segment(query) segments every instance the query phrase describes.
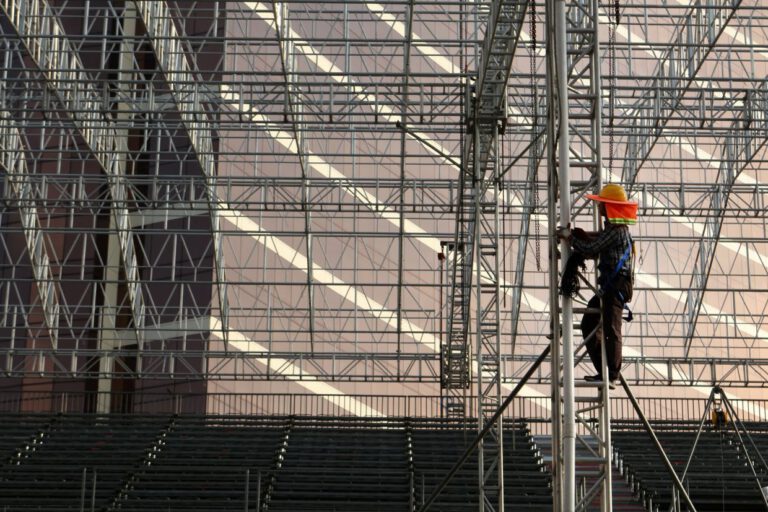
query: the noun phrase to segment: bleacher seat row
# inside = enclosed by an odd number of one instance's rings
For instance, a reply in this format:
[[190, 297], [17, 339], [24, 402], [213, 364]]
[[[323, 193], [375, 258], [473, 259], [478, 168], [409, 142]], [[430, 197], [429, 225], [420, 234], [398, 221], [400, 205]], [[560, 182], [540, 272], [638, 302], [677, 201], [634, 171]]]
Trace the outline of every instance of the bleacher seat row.
[[[27, 415], [6, 415], [0, 418], [0, 508], [3, 512], [88, 510], [109, 511], [208, 511], [241, 510], [313, 512], [328, 511], [416, 511], [475, 437], [475, 421], [403, 418], [391, 419], [310, 417]], [[705, 428], [684, 482], [698, 511], [739, 511], [766, 510], [748, 460], [758, 461], [758, 455], [739, 445], [732, 432]], [[509, 510], [552, 511], [550, 471], [525, 422], [508, 422], [504, 434], [505, 502]], [[666, 512], [672, 497], [672, 483], [645, 431], [635, 422], [615, 422], [613, 431], [614, 459], [619, 470], [646, 512]], [[450, 512], [477, 510], [477, 457], [471, 457], [437, 499], [432, 510]], [[698, 425], [681, 423], [655, 426], [659, 438], [679, 475], [691, 452]], [[759, 452], [768, 452], [768, 425], [754, 425], [752, 434]], [[637, 503], [614, 502], [614, 510], [637, 510]], [[768, 478], [768, 470], [761, 464], [754, 466], [760, 480]]]
[[[701, 432], [683, 483], [697, 511], [734, 511], [745, 512], [766, 510], [752, 472], [733, 429], [718, 430], [707, 426]], [[634, 421], [623, 425], [614, 423], [613, 430], [614, 458], [626, 481], [644, 505], [645, 510], [652, 512], [668, 512], [672, 499], [673, 482], [650, 441], [647, 433], [639, 428]], [[681, 476], [694, 446], [699, 424], [675, 422], [655, 425], [654, 430], [677, 474]], [[762, 449], [768, 452], [768, 436], [758, 433], [755, 437], [763, 442]], [[757, 468], [759, 478], [766, 479], [765, 469]], [[688, 510], [684, 503], [681, 510]], [[765, 426], [753, 425], [761, 429]]]
[[[0, 470], [0, 508], [3, 512], [56, 510], [142, 511], [247, 510], [276, 511], [414, 511], [444, 476], [474, 436], [475, 423], [432, 419], [356, 419], [289, 417], [186, 416], [117, 416], [76, 415], [56, 416], [19, 415], [0, 418], [0, 447], [5, 453]], [[526, 510], [552, 510], [548, 474], [525, 425], [515, 422], [505, 430], [505, 502], [512, 508]], [[441, 495], [433, 510], [456, 511], [476, 510], [477, 499], [476, 459], [472, 457]]]

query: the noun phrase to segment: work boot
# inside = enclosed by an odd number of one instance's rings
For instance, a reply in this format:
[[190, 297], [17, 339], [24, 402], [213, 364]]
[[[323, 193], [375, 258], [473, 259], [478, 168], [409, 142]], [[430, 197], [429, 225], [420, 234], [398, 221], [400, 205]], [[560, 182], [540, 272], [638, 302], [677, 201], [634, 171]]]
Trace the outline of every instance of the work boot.
[[[584, 381], [594, 383], [600, 385], [603, 381], [602, 375], [588, 375], [584, 377]], [[615, 389], [616, 385], [616, 379], [610, 379], [608, 383], [611, 390]]]

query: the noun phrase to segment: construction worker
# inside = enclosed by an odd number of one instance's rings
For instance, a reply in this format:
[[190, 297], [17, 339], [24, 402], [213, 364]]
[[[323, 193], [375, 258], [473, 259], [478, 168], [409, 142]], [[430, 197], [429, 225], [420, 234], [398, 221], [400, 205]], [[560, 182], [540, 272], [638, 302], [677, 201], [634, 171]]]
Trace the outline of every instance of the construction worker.
[[[584, 377], [586, 381], [599, 382], [603, 380], [600, 342], [604, 338], [606, 345], [608, 376], [612, 388], [620, 372], [622, 361], [622, 313], [626, 304], [632, 299], [633, 279], [634, 249], [628, 226], [637, 222], [638, 204], [627, 200], [627, 195], [623, 187], [617, 184], [606, 184], [597, 196], [589, 193], [586, 197], [597, 202], [603, 222], [603, 230], [596, 232], [588, 232], [578, 228], [561, 228], [557, 234], [569, 242], [573, 250], [582, 254], [588, 259], [598, 259], [598, 292], [587, 304], [588, 311], [582, 318], [581, 329], [586, 342], [586, 349], [598, 374]], [[601, 313], [588, 310], [601, 310], [603, 322], [601, 326]]]

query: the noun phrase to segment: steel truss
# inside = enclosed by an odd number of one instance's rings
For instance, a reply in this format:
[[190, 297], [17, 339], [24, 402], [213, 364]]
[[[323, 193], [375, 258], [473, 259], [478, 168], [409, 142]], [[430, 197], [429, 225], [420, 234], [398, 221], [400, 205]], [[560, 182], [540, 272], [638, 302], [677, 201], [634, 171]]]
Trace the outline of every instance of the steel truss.
[[[195, 56], [192, 49], [184, 49], [175, 20], [184, 20], [179, 14], [173, 16], [166, 2], [138, 1], [133, 3], [143, 23], [159, 68], [164, 75], [165, 86], [170, 93], [174, 111], [178, 112], [181, 127], [185, 132], [190, 151], [204, 177], [206, 208], [209, 219], [216, 279], [216, 295], [218, 300], [221, 338], [226, 347], [229, 337], [229, 307], [219, 214], [220, 209], [215, 187], [216, 163], [214, 150], [216, 138], [210, 118], [205, 114], [209, 108], [206, 101], [209, 97], [205, 93], [209, 87], [203, 80], [203, 75], [197, 63], [188, 61]], [[218, 21], [215, 17], [210, 28], [203, 36], [214, 38], [218, 36]]]
[[[85, 146], [85, 152], [95, 159], [108, 177], [119, 177], [125, 174], [125, 162], [120, 159], [122, 140], [109, 119], [100, 113], [105, 97], [88, 80], [82, 63], [75, 49], [71, 47], [59, 19], [48, 4], [42, 0], [27, 2], [8, 0], [2, 6], [5, 20], [18, 39], [10, 41], [7, 57], [19, 63], [29, 62], [32, 66], [12, 67], [13, 71], [19, 73], [11, 80], [38, 79], [42, 85], [39, 90], [29, 86], [21, 98], [15, 98], [21, 103], [3, 105], [3, 109], [14, 110], [23, 116], [24, 108], [31, 112], [52, 108], [59, 114], [58, 123], [49, 123], [47, 119], [42, 119], [40, 132], [34, 132], [31, 123], [24, 123], [24, 129], [30, 130], [25, 136], [47, 138], [47, 144], [69, 147]], [[126, 195], [120, 180], [108, 180], [113, 203], [111, 209], [127, 291], [136, 343], [142, 346], [145, 315], [144, 299], [140, 288], [135, 249], [128, 224], [128, 211], [123, 202]], [[57, 129], [62, 131], [58, 137], [45, 134], [46, 127], [55, 133]], [[82, 88], [71, 85], [83, 82]]]
[[[220, 203], [238, 212], [299, 212], [303, 211], [347, 213], [377, 211], [420, 215], [455, 214], [458, 206], [458, 188], [455, 180], [439, 179], [320, 179], [285, 178], [260, 176], [245, 178], [219, 176], [212, 178]], [[655, 222], [670, 216], [683, 216], [706, 220], [712, 217], [764, 219], [768, 216], [768, 184], [731, 182], [733, 183], [685, 184], [645, 183], [636, 187], [634, 198], [639, 202], [641, 215]], [[167, 218], [187, 215], [184, 210], [205, 212], [208, 203], [203, 185], [196, 176], [133, 176], [113, 178], [130, 192], [125, 202], [130, 211], [131, 224], [136, 226], [155, 223], [147, 218], [158, 217]], [[78, 198], [70, 191], [104, 183], [100, 176], [37, 174], [24, 169], [24, 164], [17, 164], [17, 170], [2, 175], [8, 186], [50, 187], [59, 191], [53, 196], [32, 195], [25, 200], [39, 208], [68, 208], [75, 214], [88, 198]], [[546, 202], [533, 208], [531, 194], [545, 194], [545, 183], [533, 188], [529, 179], [513, 180], [508, 175], [500, 184], [500, 213], [510, 217], [518, 215], [533, 222], [542, 220], [540, 210], [546, 207]], [[730, 193], [731, 208], [719, 206], [712, 198]], [[356, 187], [371, 191], [380, 200], [374, 203], [369, 196], [351, 193]], [[763, 118], [768, 110], [753, 110], [750, 115]], [[757, 137], [751, 141], [740, 138], [742, 144], [755, 144], [763, 139]], [[3, 127], [13, 131], [11, 121], [5, 117]], [[7, 154], [14, 155], [13, 145], [7, 145]], [[308, 196], [303, 206], [300, 200], [304, 192]], [[766, 102], [768, 96], [760, 94], [761, 102]], [[402, 191], [404, 201], [400, 205], [399, 198]]]
[[[442, 386], [449, 391], [449, 410], [461, 410], [455, 403], [462, 401], [460, 390], [470, 386], [470, 299], [473, 289], [475, 293], [476, 376], [478, 395], [478, 429], [483, 431], [501, 404], [501, 367], [500, 260], [501, 256], [499, 211], [501, 170], [499, 138], [507, 124], [507, 86], [527, 7], [528, 1], [495, 1], [491, 3], [476, 83], [468, 86], [466, 103], [468, 132], [462, 155], [463, 165], [460, 178], [460, 191], [456, 218], [451, 289], [446, 341], [442, 353]], [[504, 494], [502, 420], [500, 415], [479, 445], [478, 456], [479, 510], [504, 510]]]
[[313, 261], [311, 224], [311, 210], [307, 207], [308, 199], [307, 181], [309, 176], [306, 159], [306, 146], [303, 135], [303, 106], [297, 97], [297, 83], [299, 79], [295, 70], [295, 54], [290, 36], [291, 29], [288, 14], [288, 6], [281, 2], [273, 2], [274, 23], [280, 48], [280, 59], [285, 81], [287, 110], [292, 120], [293, 137], [296, 147], [298, 162], [301, 172], [300, 207], [304, 212], [304, 223], [305, 253], [307, 257], [307, 287], [309, 318], [309, 335], [310, 351], [314, 353], [314, 337], [315, 325], [314, 314], [315, 308], [313, 274], [313, 267], [308, 263]]
[[[684, 16], [672, 43], [666, 53], [659, 59], [651, 87], [646, 90], [636, 107], [638, 112], [646, 111], [655, 113], [653, 117], [635, 116], [628, 133], [627, 146], [630, 158], [626, 159], [622, 174], [624, 179], [631, 187], [635, 182], [639, 171], [647, 160], [662, 134], [667, 123], [678, 110], [684, 98], [695, 81], [702, 66], [741, 4], [740, 0], [709, 0], [695, 4]], [[706, 92], [701, 91], [701, 100]], [[702, 100], [702, 108], [707, 104]]]
[[723, 153], [715, 181], [716, 186], [711, 196], [710, 205], [712, 212], [706, 218], [697, 256], [692, 273], [690, 290], [687, 295], [685, 311], [687, 323], [684, 355], [688, 356], [696, 333], [696, 328], [701, 311], [704, 292], [707, 286], [717, 246], [721, 235], [725, 211], [728, 205], [735, 184], [744, 169], [750, 165], [755, 157], [766, 144], [767, 136], [755, 137], [754, 132], [768, 129], [768, 91], [765, 84], [759, 90], [748, 92], [744, 98], [744, 108], [739, 111], [741, 118], [733, 121], [731, 133], [720, 140]]
[[[309, 354], [267, 351], [264, 346], [241, 351], [145, 350], [140, 352], [135, 349], [69, 350], [14, 348], [0, 357], [0, 373], [7, 378], [20, 378], [32, 372], [41, 377], [83, 379], [103, 377], [127, 377], [149, 380], [166, 376], [173, 380], [186, 381], [190, 380], [287, 381], [386, 382], [399, 379], [404, 382], [431, 384], [441, 382], [440, 361], [438, 354], [401, 353], [399, 360], [409, 362], [398, 371], [393, 363], [398, 360], [398, 356], [387, 352], [362, 354], [330, 352]], [[768, 360], [736, 359], [644, 358], [626, 357], [625, 373], [633, 376], [627, 380], [634, 385], [651, 386], [697, 386], [766, 387], [768, 378]], [[534, 357], [502, 356], [503, 366], [511, 369], [502, 379], [503, 384], [515, 384], [528, 368]], [[551, 373], [538, 370], [529, 380], [530, 384], [551, 385]], [[110, 357], [114, 367], [108, 372], [93, 366], [93, 360]], [[132, 363], [138, 355], [146, 361], [139, 373]], [[187, 326], [182, 329], [189, 333], [195, 332], [195, 327]], [[201, 370], [199, 360], [207, 361]]]
[[[9, 112], [1, 110], [2, 128], [0, 128], [0, 151], [3, 157], [1, 165], [6, 177], [7, 188], [11, 192], [9, 200], [18, 204], [19, 219], [23, 232], [37, 290], [38, 301], [44, 317], [44, 325], [52, 347], [56, 349], [60, 317], [60, 308], [48, 254], [43, 239], [43, 235], [37, 214], [36, 202], [42, 197], [41, 188], [25, 181], [25, 177], [29, 175], [25, 153], [25, 148], [30, 146], [28, 142], [24, 143], [22, 134], [18, 129]], [[39, 304], [30, 304], [25, 324], [31, 325], [29, 317]], [[20, 296], [20, 291], [15, 292]]]
[[[517, 15], [522, 3], [384, 2], [111, 2], [106, 0], [3, 0], [0, 4], [0, 178], [0, 367], [13, 379], [98, 379], [103, 393], [121, 381], [211, 379], [382, 382], [405, 394], [405, 383], [451, 384], [450, 414], [471, 415], [463, 403], [469, 388], [493, 408], [496, 384], [514, 384], [550, 334], [547, 271], [535, 269], [530, 256], [546, 227], [548, 183], [529, 185], [548, 137], [540, 134], [546, 76], [542, 36], [533, 46], [530, 28]], [[640, 268], [635, 322], [627, 330], [627, 379], [634, 384], [763, 386], [766, 361], [768, 188], [761, 175], [766, 159], [766, 36], [759, 3], [710, 0], [689, 5], [626, 4], [613, 48], [616, 58], [615, 88], [602, 86], [600, 97], [614, 106], [615, 161], [640, 204]], [[586, 68], [578, 68], [571, 90], [579, 133], [587, 134], [595, 96], [586, 93]], [[586, 167], [575, 168], [577, 186], [590, 188]], [[543, 27], [544, 2], [538, 2], [533, 26]], [[452, 241], [442, 265], [435, 257], [445, 239]], [[588, 143], [570, 155], [590, 162]], [[506, 91], [485, 87], [508, 74]], [[551, 374], [538, 372], [531, 382], [546, 386]], [[519, 43], [513, 57], [505, 50], [513, 35]]]
[[[6, 40], [10, 44], [6, 56], [14, 65], [7, 66], [15, 75], [7, 76], [8, 82], [21, 90], [3, 96], [5, 111], [16, 118], [20, 137], [35, 141], [27, 147], [36, 170], [23, 177], [22, 183], [32, 176], [45, 178], [44, 160], [58, 157], [54, 176], [66, 175], [77, 180], [59, 191], [63, 196], [51, 196], [45, 182], [41, 180], [43, 202], [53, 199], [54, 205], [42, 207], [48, 222], [62, 215], [58, 197], [70, 198], [68, 225], [57, 222], [47, 226], [44, 244], [50, 248], [59, 245], [51, 228], [85, 227], [76, 243], [83, 249], [79, 259], [81, 279], [88, 283], [91, 272], [88, 261], [92, 256], [103, 281], [83, 290], [73, 303], [58, 305], [70, 325], [66, 347], [55, 343], [53, 349], [74, 350], [72, 369], [77, 367], [79, 349], [90, 350], [89, 337], [82, 330], [98, 329], [99, 391], [109, 392], [111, 377], [124, 371], [115, 368], [110, 351], [125, 346], [136, 348], [130, 371], [142, 376], [143, 357], [148, 329], [158, 327], [166, 317], [168, 302], [158, 305], [156, 292], [146, 279], [147, 247], [142, 245], [133, 225], [128, 203], [135, 205], [135, 198], [129, 194], [130, 176], [137, 172], [142, 158], [152, 151], [150, 133], [140, 135], [141, 147], [136, 148], [134, 128], [141, 119], [145, 127], [156, 127], [158, 135], [164, 128], [150, 121], [152, 114], [129, 112], [137, 105], [154, 112], [168, 111], [168, 101], [172, 95], [157, 94], [152, 84], [138, 88], [129, 85], [142, 68], [134, 49], [136, 11], [131, 3], [118, 11], [110, 5], [85, 7], [87, 15], [83, 21], [83, 34], [103, 29], [102, 35], [115, 37], [100, 53], [100, 69], [105, 69], [110, 59], [116, 59], [119, 64], [114, 80], [104, 82], [101, 90], [91, 78], [91, 56], [82, 52], [82, 45], [69, 39], [58, 11], [44, 1], [34, 2], [7, 2], [3, 5], [4, 21], [15, 36]], [[100, 224], [87, 218], [88, 214], [99, 216], [103, 210], [108, 213], [109, 237], [106, 254], [95, 248], [102, 244], [99, 231], [89, 231]], [[200, 166], [213, 173], [213, 153], [210, 134], [206, 146], [195, 139], [208, 161]], [[54, 362], [41, 356], [32, 366], [40, 376], [57, 369], [43, 365]], [[67, 257], [77, 266], [78, 258], [71, 252], [56, 255], [59, 272], [68, 267]], [[86, 171], [93, 160], [101, 173], [73, 173], [73, 162], [79, 162]], [[92, 309], [83, 327], [83, 305], [98, 298], [102, 303]], [[170, 148], [179, 143], [178, 130], [166, 128]], [[13, 366], [16, 346], [15, 337], [10, 340], [7, 362]], [[43, 275], [45, 266], [34, 257], [30, 262], [36, 274]], [[214, 218], [208, 237], [221, 237]], [[175, 65], [184, 67], [183, 53], [176, 50]], [[43, 85], [39, 88], [30, 87], [23, 81], [27, 77]], [[200, 316], [200, 308], [196, 306], [186, 314]], [[127, 325], [122, 321], [127, 309], [132, 319]], [[226, 305], [220, 305], [221, 317], [226, 319]], [[203, 126], [198, 122], [197, 131], [189, 129], [199, 137]], [[214, 282], [226, 285], [223, 273]], [[187, 158], [185, 152], [177, 151], [179, 161]], [[8, 183], [16, 182], [14, 174], [5, 177]], [[49, 108], [53, 114], [53, 122], [47, 116]], [[108, 411], [109, 403], [99, 405]], [[51, 287], [56, 281], [49, 275]], [[184, 285], [173, 284], [179, 291]], [[177, 37], [169, 40], [178, 45]], [[172, 89], [180, 82], [174, 79]], [[168, 16], [164, 23], [173, 23]], [[203, 182], [194, 188], [206, 187]]]

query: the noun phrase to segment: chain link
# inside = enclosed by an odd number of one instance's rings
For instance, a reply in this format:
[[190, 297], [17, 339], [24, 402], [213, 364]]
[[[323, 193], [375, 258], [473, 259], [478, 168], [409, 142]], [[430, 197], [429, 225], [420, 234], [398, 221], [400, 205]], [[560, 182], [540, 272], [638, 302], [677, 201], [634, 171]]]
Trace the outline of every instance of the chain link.
[[[537, 43], [536, 20], [536, 1], [531, 1], [530, 18], [531, 50], [530, 68], [531, 66], [532, 100], [532, 164], [534, 167], [532, 184], [532, 216], [537, 211], [539, 203], [538, 170], [538, 89], [536, 81], [536, 69], [537, 65], [536, 60]], [[536, 267], [537, 271], [541, 271], [540, 227], [539, 222], [534, 222], [534, 238]]]
[[615, 106], [616, 84], [616, 57], [615, 53], [616, 39], [616, 30], [620, 21], [620, 0], [614, 0], [614, 18], [612, 23], [609, 23], [609, 64], [610, 84], [609, 107], [609, 161], [608, 168], [611, 175], [613, 175], [614, 168], [615, 140]]

